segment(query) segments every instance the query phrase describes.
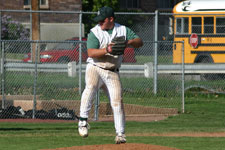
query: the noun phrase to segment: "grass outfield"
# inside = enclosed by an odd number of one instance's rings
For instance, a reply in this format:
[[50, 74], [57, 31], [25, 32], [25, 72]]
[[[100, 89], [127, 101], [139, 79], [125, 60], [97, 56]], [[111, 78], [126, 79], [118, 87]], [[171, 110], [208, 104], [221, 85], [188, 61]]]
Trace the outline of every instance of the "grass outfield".
[[[172, 147], [185, 150], [221, 150], [225, 148], [225, 100], [224, 96], [218, 95], [213, 98], [213, 95], [209, 98], [208, 96], [194, 97], [190, 97], [186, 98], [186, 113], [171, 117], [165, 120], [156, 122], [127, 122], [126, 127], [127, 143], [141, 143], [158, 145]], [[83, 145], [87, 145], [110, 144], [114, 143], [114, 127], [112, 122], [90, 122], [91, 128], [90, 133], [88, 138], [84, 139], [78, 136], [77, 129], [77, 123], [11, 123], [2, 122], [0, 125], [0, 150], [33, 150], [63, 147], [69, 147]], [[219, 137], [216, 133], [222, 133]], [[201, 136], [205, 133], [206, 136]], [[200, 136], [194, 136], [199, 134]]]

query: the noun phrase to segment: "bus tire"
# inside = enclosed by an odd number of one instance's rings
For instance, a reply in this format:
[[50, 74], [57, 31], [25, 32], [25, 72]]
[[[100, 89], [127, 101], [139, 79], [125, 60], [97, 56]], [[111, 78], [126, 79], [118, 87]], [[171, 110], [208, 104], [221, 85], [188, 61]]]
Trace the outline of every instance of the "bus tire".
[[[216, 80], [220, 79], [220, 75], [218, 74], [200, 74], [200, 79], [205, 81], [208, 80]], [[196, 62], [197, 63], [213, 63], [213, 58], [212, 60], [211, 56], [199, 56]]]

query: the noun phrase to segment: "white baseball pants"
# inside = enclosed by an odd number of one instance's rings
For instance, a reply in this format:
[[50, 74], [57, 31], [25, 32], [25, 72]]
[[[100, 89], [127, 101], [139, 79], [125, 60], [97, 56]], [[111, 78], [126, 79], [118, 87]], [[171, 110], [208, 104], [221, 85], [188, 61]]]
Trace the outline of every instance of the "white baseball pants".
[[86, 68], [85, 80], [86, 84], [85, 88], [82, 94], [81, 100], [80, 113], [80, 117], [84, 118], [88, 118], [89, 112], [90, 111], [92, 106], [93, 100], [96, 95], [97, 90], [105, 84], [105, 85], [107, 89], [108, 95], [113, 112], [114, 118], [114, 123], [117, 135], [119, 133], [124, 133], [125, 131], [125, 117], [122, 99], [122, 87], [119, 74], [120, 73], [102, 69], [98, 67], [91, 64], [88, 64]]

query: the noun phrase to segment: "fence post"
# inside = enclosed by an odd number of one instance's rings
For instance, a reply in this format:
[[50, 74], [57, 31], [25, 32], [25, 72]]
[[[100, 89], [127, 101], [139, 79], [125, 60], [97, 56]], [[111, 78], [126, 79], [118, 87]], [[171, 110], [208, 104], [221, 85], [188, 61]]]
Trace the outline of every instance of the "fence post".
[[68, 71], [68, 76], [71, 77], [76, 77], [76, 62], [74, 61], [70, 62], [67, 64], [68, 69], [67, 67]]
[[99, 96], [99, 90], [97, 90], [96, 94], [95, 107], [95, 111], [94, 120], [97, 121], [99, 116], [99, 105], [100, 101]]
[[[0, 11], [0, 41], [2, 40], [1, 34], [2, 35], [2, 15], [1, 15], [1, 11]], [[0, 46], [1, 46], [1, 42], [0, 42]], [[1, 48], [1, 47], [0, 47]]]
[[6, 108], [5, 107], [5, 64], [4, 66], [5, 61], [5, 57], [4, 50], [5, 52], [4, 46], [5, 48], [4, 44], [5, 46], [4, 41], [2, 44], [2, 40], [0, 43], [1, 43], [0, 47], [1, 46], [2, 53], [1, 56], [2, 54], [1, 61], [1, 84], [2, 92], [1, 90], [2, 94], [2, 109]]
[[154, 71], [153, 67], [153, 63], [151, 62], [147, 62], [149, 63], [145, 63], [144, 66], [145, 70], [144, 68], [144, 74], [146, 78], [153, 78], [154, 74], [153, 76], [153, 69]]
[[184, 106], [185, 108], [184, 104], [185, 105], [184, 91], [185, 93], [185, 84], [184, 86], [185, 82], [185, 70], [184, 55], [184, 41], [182, 41], [182, 111], [184, 114], [185, 110]]
[[[29, 12], [30, 16], [30, 42], [32, 39], [33, 34], [32, 36], [33, 33], [32, 32], [33, 30], [32, 25], [33, 27], [32, 22], [32, 10], [30, 5], [30, 14]], [[33, 56], [33, 43], [32, 42], [30, 43], [31, 49], [31, 53], [30, 51], [31, 55], [32, 56]], [[34, 58], [31, 57], [31, 62], [33, 62], [32, 58], [33, 59]]]
[[1, 22], [2, 18], [1, 11], [0, 12], [0, 51], [2, 52], [1, 55], [1, 71], [0, 69], [1, 73], [1, 86], [2, 92], [1, 90], [2, 96], [2, 108], [3, 110], [5, 106], [4, 102], [5, 100], [4, 95], [4, 91], [3, 88], [4, 90], [3, 86], [4, 87], [3, 83], [4, 79], [3, 77], [4, 69], [4, 63], [3, 54], [2, 43], [1, 39], [2, 40], [1, 34], [2, 36], [1, 32], [2, 34], [2, 20]]
[[158, 63], [156, 62], [158, 62], [157, 58], [158, 56], [157, 52], [158, 48], [158, 10], [156, 10], [155, 13], [155, 35], [154, 39], [155, 37], [154, 48], [154, 90], [153, 88], [155, 96], [157, 93], [157, 80], [158, 66], [157, 67]]
[[37, 103], [36, 94], [37, 80], [37, 60], [38, 54], [37, 53], [38, 49], [38, 45], [40, 44], [36, 43], [35, 52], [35, 65], [34, 78], [33, 93], [33, 113], [32, 118], [35, 119], [36, 107]]
[[[82, 45], [83, 44], [79, 43], [79, 93], [81, 96], [82, 92]], [[79, 16], [79, 40], [82, 41], [82, 11], [80, 11]]]
[[0, 41], [2, 38], [1, 37], [2, 29], [1, 24], [2, 26], [2, 19], [1, 10], [0, 13]]

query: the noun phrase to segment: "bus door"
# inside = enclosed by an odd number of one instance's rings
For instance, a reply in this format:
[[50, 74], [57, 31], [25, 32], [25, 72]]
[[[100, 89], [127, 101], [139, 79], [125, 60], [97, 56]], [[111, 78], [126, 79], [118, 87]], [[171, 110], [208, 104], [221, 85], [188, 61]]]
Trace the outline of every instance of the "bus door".
[[184, 41], [185, 44], [188, 39], [189, 31], [189, 17], [184, 17], [178, 16], [173, 19], [175, 19], [174, 22], [174, 39], [175, 43], [173, 45], [173, 63], [182, 63], [182, 43], [176, 43], [176, 41]]

